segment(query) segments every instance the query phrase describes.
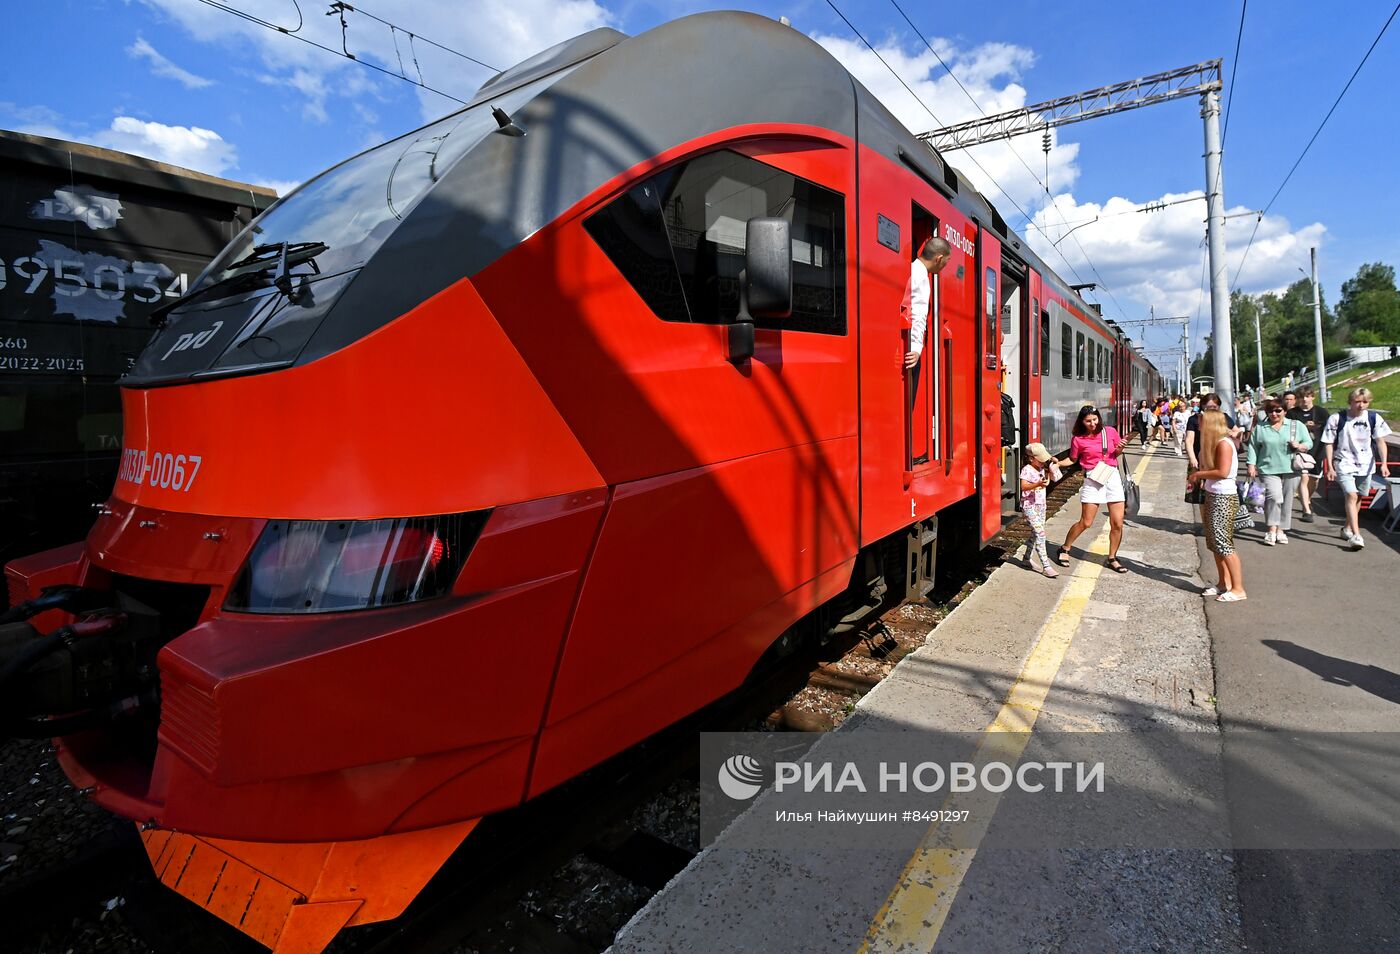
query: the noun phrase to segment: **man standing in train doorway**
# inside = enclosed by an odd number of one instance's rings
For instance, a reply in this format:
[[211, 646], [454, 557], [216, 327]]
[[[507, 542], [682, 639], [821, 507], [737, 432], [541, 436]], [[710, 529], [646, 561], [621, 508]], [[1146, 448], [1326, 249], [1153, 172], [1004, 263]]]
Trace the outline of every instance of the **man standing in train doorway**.
[[904, 358], [904, 365], [909, 371], [908, 399], [912, 410], [917, 393], [921, 364], [921, 353], [924, 346], [932, 296], [931, 276], [941, 271], [949, 261], [951, 250], [949, 243], [940, 237], [934, 236], [925, 241], [917, 256], [911, 264], [910, 275], [902, 301], [901, 327], [907, 321], [911, 322], [909, 348]]

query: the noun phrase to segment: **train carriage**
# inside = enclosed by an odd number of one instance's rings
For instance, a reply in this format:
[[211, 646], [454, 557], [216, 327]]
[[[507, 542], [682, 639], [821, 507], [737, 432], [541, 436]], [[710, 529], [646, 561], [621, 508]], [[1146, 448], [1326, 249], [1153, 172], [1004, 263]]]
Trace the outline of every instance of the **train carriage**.
[[[177, 878], [192, 857], [222, 859], [219, 878], [244, 877], [261, 918], [252, 933], [271, 947], [317, 947], [343, 926], [395, 916], [479, 819], [542, 793], [739, 686], [784, 634], [820, 638], [929, 590], [938, 561], [961, 559], [1001, 529], [1005, 458], [999, 421], [1002, 388], [1017, 402], [1022, 439], [1067, 446], [1066, 423], [1083, 402], [1123, 410], [1136, 395], [1124, 370], [1142, 360], [1029, 250], [981, 195], [809, 38], [760, 16], [729, 13], [693, 15], [634, 38], [598, 29], [491, 78], [464, 110], [329, 169], [265, 213], [204, 272], [124, 380], [124, 460], [116, 490], [86, 543], [10, 564], [11, 585], [41, 599], [34, 620], [0, 629], [20, 729], [57, 734], [63, 768], [102, 805], [145, 824], [148, 850], [166, 883], [236, 924], [235, 892]], [[938, 281], [916, 390], [903, 366], [910, 330], [900, 312], [912, 257], [936, 233], [954, 249]], [[70, 643], [39, 653], [34, 633], [76, 618], [105, 677], [100, 686], [70, 679], [63, 699], [33, 672], [72, 665]]]

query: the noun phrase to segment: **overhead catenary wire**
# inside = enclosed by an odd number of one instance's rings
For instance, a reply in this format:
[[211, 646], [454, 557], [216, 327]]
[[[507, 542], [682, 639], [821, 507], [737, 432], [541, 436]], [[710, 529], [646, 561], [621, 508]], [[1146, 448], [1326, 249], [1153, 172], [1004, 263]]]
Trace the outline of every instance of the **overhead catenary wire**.
[[[1101, 212], [1094, 216], [1064, 222], [1063, 225], [1076, 226], [1082, 224], [1115, 217], [1136, 214], [1149, 214], [1160, 211], [1170, 207], [1200, 201], [1206, 201], [1205, 193], [1165, 202], [1149, 202], [1135, 207], [1114, 212]], [[1227, 219], [1259, 215], [1261, 210], [1249, 210], [1244, 212], [1230, 213], [1223, 217]]]
[[1274, 193], [1257, 218], [1231, 286], [1232, 291], [1237, 287], [1248, 255], [1263, 218], [1272, 207], [1306, 156], [1374, 50], [1387, 31], [1400, 9], [1400, 3], [1397, 4], [1370, 45], [1332, 105]]
[[1231, 74], [1226, 99], [1226, 105], [1221, 138], [1221, 150], [1223, 151], [1228, 133], [1230, 115], [1233, 106], [1235, 83], [1247, 7], [1247, 0], [1243, 0], [1241, 10], [1239, 25], [1237, 31], [1237, 39], [1231, 69]]
[[364, 16], [381, 24], [397, 30], [443, 51], [495, 72], [500, 72], [500, 68], [491, 65], [457, 50], [434, 41], [430, 38], [414, 32], [371, 13], [360, 6], [337, 2], [332, 4], [332, 8], [340, 8]]
[[[462, 105], [466, 105], [467, 101], [426, 83], [419, 68], [419, 79], [415, 80], [391, 69], [383, 67], [345, 51], [338, 50], [304, 36], [299, 32], [304, 24], [300, 23], [293, 29], [269, 21], [219, 0], [198, 0], [198, 2], [300, 41], [316, 48], [384, 74], [404, 81]], [[429, 43], [434, 42], [395, 25], [391, 25], [409, 35], [411, 51], [417, 68], [417, 58], [412, 46], [415, 37]], [[496, 68], [438, 44], [433, 44], [484, 67], [499, 72]], [[364, 12], [346, 7], [354, 12]], [[390, 26], [387, 21], [378, 21]]]
[[[988, 115], [976, 99], [958, 78], [950, 65], [946, 62], [913, 22], [896, 0], [890, 1], [901, 16], [972, 104], [984, 116]], [[1037, 174], [1008, 140], [1002, 140], [1021, 164], [1042, 187], [1048, 199], [1047, 207], [1053, 207], [1060, 218], [1064, 227], [1068, 227], [1065, 216], [1051, 196], [1048, 180], [1048, 152], [1047, 156], [1047, 173], [1044, 180]], [[1114, 303], [1121, 315], [1127, 314], [1111, 289], [1102, 277], [1078, 238], [1074, 236], [1074, 241], [1090, 270], [1098, 280], [1098, 284]], [[1058, 242], [1071, 235], [1074, 229], [1070, 228], [1068, 232], [1064, 232], [1056, 242], [1052, 242], [1052, 247], [1059, 253]]]
[[[876, 57], [880, 62], [921, 107], [941, 126], [943, 122], [923, 100], [909, 86], [899, 74], [840, 10], [832, 0], [825, 1], [846, 25]], [[1049, 238], [1044, 228], [1030, 221], [1030, 217], [1020, 205], [975, 158], [969, 154], [969, 158], [973, 163], [1030, 224], [1030, 227], [1038, 229]], [[1082, 278], [1069, 260], [1057, 249], [1062, 259], [1075, 277], [1082, 282]]]
[[273, 30], [289, 35], [296, 35], [304, 25], [304, 16], [297, 0], [291, 0], [298, 16], [298, 25], [293, 28], [285, 27], [259, 17], [249, 12], [215, 0], [199, 0], [207, 5]]

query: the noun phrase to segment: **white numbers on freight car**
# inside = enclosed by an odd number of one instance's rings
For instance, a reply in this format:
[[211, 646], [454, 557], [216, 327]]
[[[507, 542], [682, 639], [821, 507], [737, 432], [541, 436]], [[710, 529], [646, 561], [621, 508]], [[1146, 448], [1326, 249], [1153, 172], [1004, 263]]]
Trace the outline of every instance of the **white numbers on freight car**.
[[129, 293], [133, 300], [147, 304], [155, 303], [163, 297], [177, 298], [187, 293], [189, 282], [186, 272], [173, 275], [168, 285], [162, 287], [160, 280], [167, 277], [169, 270], [165, 266], [146, 262], [125, 262], [126, 270], [109, 263], [98, 265], [89, 272], [82, 260], [56, 259], [51, 264], [40, 257], [24, 256], [13, 259], [8, 265], [0, 258], [0, 290], [5, 290], [11, 275], [21, 283], [27, 283], [22, 290], [27, 296], [40, 293], [47, 279], [52, 278], [52, 293], [72, 299], [90, 293], [105, 301], [123, 301]]

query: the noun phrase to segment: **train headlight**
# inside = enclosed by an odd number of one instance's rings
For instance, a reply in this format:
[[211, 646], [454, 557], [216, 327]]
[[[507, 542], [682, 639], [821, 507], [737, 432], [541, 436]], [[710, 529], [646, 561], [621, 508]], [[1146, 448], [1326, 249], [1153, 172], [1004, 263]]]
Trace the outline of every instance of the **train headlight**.
[[436, 516], [349, 521], [274, 520], [267, 524], [224, 604], [226, 611], [279, 614], [336, 612], [396, 605], [428, 599], [448, 593], [487, 517], [485, 512]]

